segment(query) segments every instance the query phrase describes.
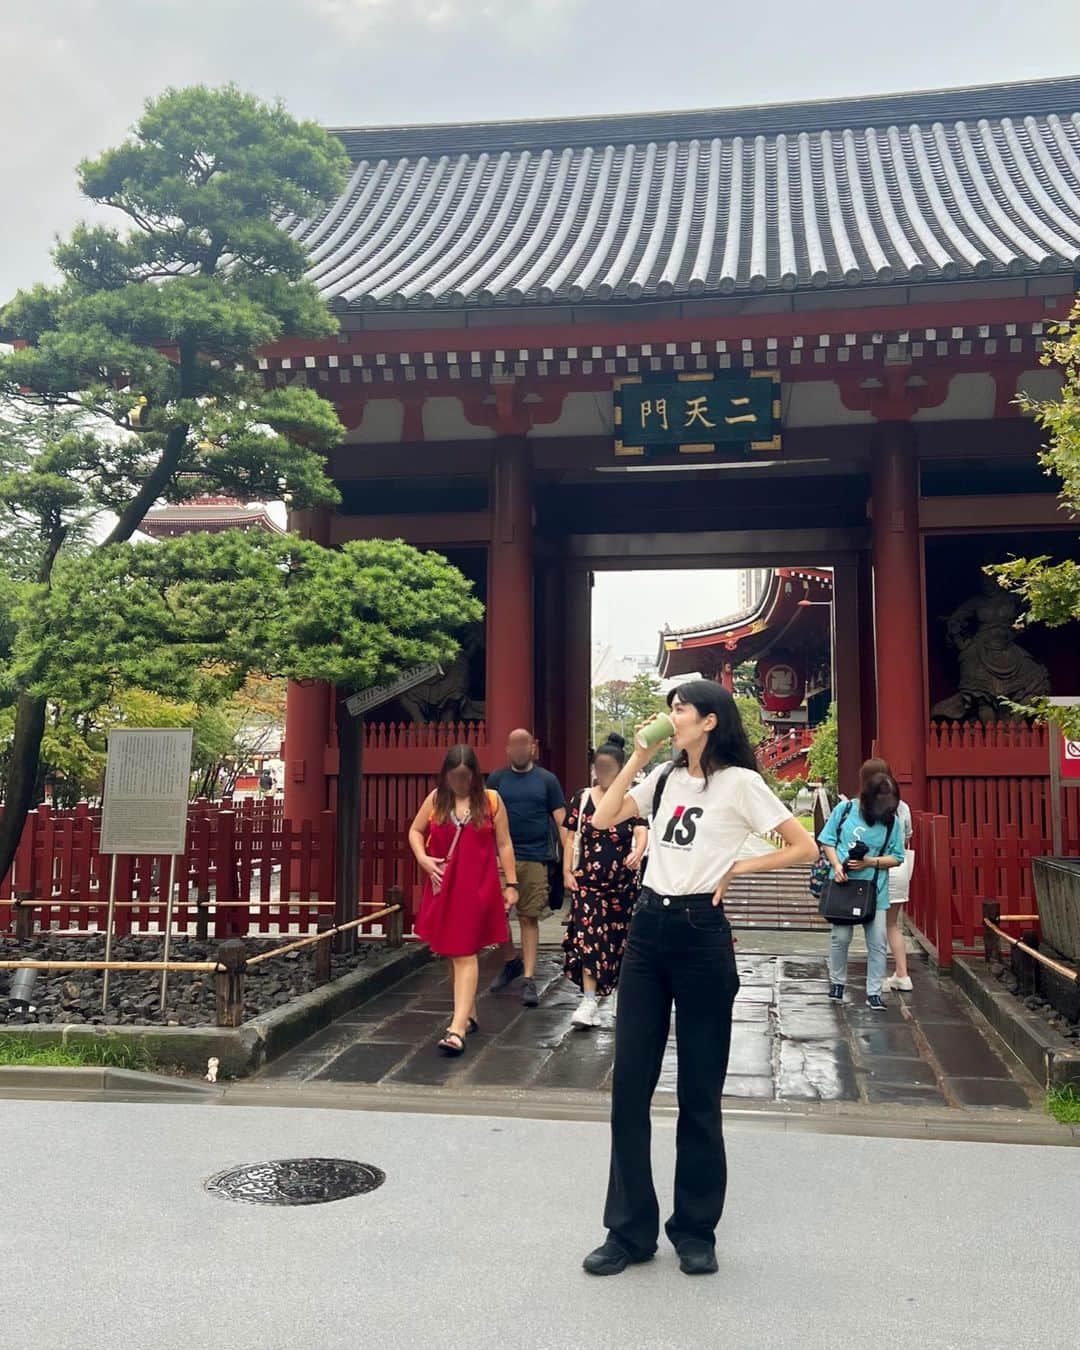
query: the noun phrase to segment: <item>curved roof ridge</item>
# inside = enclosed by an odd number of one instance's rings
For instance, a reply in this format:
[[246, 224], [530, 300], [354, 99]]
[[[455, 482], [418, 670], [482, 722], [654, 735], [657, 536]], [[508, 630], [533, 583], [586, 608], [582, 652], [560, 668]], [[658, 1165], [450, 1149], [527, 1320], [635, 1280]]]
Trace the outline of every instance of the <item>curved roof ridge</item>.
[[720, 296], [1072, 271], [1080, 258], [1080, 83], [1080, 77], [924, 93], [691, 113], [341, 132], [359, 164], [348, 187], [323, 217], [289, 226], [293, 238], [314, 242], [308, 276], [338, 308], [463, 308]]
[[389, 155], [492, 147], [494, 133], [505, 133], [495, 149], [530, 149], [558, 142], [560, 147], [612, 142], [617, 145], [631, 140], [708, 139], [719, 136], [838, 131], [868, 123], [879, 125], [931, 117], [950, 120], [1002, 117], [1022, 108], [1024, 115], [1038, 115], [1080, 106], [1080, 75], [1074, 76], [806, 100], [696, 108], [474, 121], [361, 125], [329, 128], [357, 160], [372, 153]]

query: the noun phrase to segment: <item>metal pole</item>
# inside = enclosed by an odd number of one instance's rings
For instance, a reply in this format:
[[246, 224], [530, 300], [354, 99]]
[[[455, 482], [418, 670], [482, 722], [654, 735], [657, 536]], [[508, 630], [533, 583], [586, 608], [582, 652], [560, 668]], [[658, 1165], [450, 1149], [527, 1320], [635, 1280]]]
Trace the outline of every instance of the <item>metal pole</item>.
[[[108, 903], [105, 942], [105, 962], [111, 960], [112, 936], [115, 903], [116, 866], [117, 856], [114, 852], [111, 856], [110, 867]], [[110, 972], [106, 969], [103, 974], [103, 984], [102, 1007], [103, 1011], [107, 1011]]]
[[[166, 912], [163, 959], [166, 964], [169, 960], [175, 879], [176, 865], [176, 855], [172, 854], [170, 858], [170, 862], [167, 905]], [[168, 976], [168, 968], [162, 970], [160, 1009], [164, 1015], [166, 1004], [166, 999]]]

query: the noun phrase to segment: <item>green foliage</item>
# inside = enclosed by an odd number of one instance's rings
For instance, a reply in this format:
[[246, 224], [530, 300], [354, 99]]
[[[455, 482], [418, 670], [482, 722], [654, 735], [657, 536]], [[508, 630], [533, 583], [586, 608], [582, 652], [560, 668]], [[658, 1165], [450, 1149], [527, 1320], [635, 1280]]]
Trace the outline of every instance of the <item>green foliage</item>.
[[599, 686], [594, 690], [593, 715], [593, 743], [598, 747], [609, 733], [615, 732], [623, 736], [629, 745], [637, 726], [659, 713], [667, 710], [667, 701], [658, 679], [647, 672], [641, 672], [630, 681], [614, 680]]
[[816, 728], [807, 759], [808, 775], [811, 782], [822, 782], [834, 797], [838, 789], [838, 729], [836, 703], [830, 705], [826, 719]]
[[[267, 388], [258, 366], [259, 349], [283, 338], [326, 338], [337, 325], [315, 287], [304, 278], [305, 252], [277, 224], [284, 215], [308, 216], [343, 189], [348, 162], [339, 140], [235, 88], [170, 90], [149, 103], [127, 142], [79, 166], [80, 187], [92, 202], [122, 213], [124, 229], [82, 224], [55, 248], [59, 283], [19, 292], [0, 312], [0, 339], [21, 344], [0, 357], [0, 544], [13, 559], [0, 574], [0, 745], [7, 809], [0, 825], [0, 877], [5, 873], [43, 765], [84, 783], [98, 773], [108, 725], [146, 718], [152, 726], [181, 720], [197, 729], [196, 757], [208, 774], [224, 754], [231, 723], [220, 706], [254, 675], [328, 680], [357, 690], [424, 661], [448, 661], [456, 650], [455, 631], [483, 614], [464, 577], [443, 560], [394, 541], [363, 541], [332, 552], [304, 539], [240, 533], [185, 536], [155, 545], [129, 542], [151, 506], [220, 491], [248, 500], [285, 499], [298, 509], [334, 505], [339, 499], [325, 462], [343, 431], [332, 404], [302, 384]], [[75, 547], [78, 525], [95, 519], [112, 521], [106, 539], [91, 549]]]
[[228, 531], [215, 534], [191, 534], [158, 543], [109, 544], [74, 564], [58, 564], [51, 588], [27, 587], [22, 594], [10, 670], [13, 682], [62, 705], [70, 714], [98, 711], [134, 687], [179, 702], [210, 705], [241, 688], [251, 673], [330, 680], [347, 689], [361, 689], [390, 678], [415, 665], [451, 659], [458, 646], [454, 632], [484, 613], [462, 574], [437, 554], [423, 553], [400, 541], [355, 540], [334, 551], [294, 537]]
[[73, 1041], [66, 1045], [59, 1042], [44, 1045], [16, 1035], [0, 1036], [0, 1065], [11, 1065], [45, 1067], [69, 1067], [102, 1066], [149, 1071], [156, 1067], [146, 1047], [120, 1034], [109, 1032], [103, 1036]]
[[732, 680], [736, 696], [757, 699], [760, 693], [760, 687], [756, 672], [756, 661], [747, 661], [742, 662], [732, 670]]
[[348, 161], [336, 138], [232, 88], [169, 90], [149, 104], [128, 142], [80, 166], [80, 185], [87, 197], [128, 217], [127, 231], [81, 225], [55, 249], [60, 284], [21, 292], [0, 312], [0, 336], [28, 344], [0, 358], [0, 394], [10, 410], [74, 409], [82, 414], [78, 435], [43, 435], [36, 462], [22, 473], [0, 474], [0, 499], [30, 512], [54, 503], [41, 489], [68, 493], [63, 507], [115, 512], [120, 518], [110, 538], [127, 539], [156, 500], [184, 501], [212, 489], [260, 500], [288, 495], [297, 507], [335, 504], [338, 495], [325, 473], [325, 455], [342, 433], [334, 408], [314, 390], [296, 386], [268, 389], [254, 367], [256, 350], [283, 337], [327, 337], [337, 326], [315, 288], [303, 278], [305, 254], [275, 223], [287, 212], [306, 214], [341, 190]]
[[743, 725], [752, 746], [756, 748], [764, 742], [768, 735], [768, 730], [762, 717], [760, 705], [755, 697], [736, 695], [735, 700]]
[[[12, 583], [31, 581], [39, 577], [48, 560], [51, 541], [58, 540], [68, 551], [83, 552], [88, 548], [92, 514], [85, 504], [83, 488], [68, 475], [85, 453], [88, 438], [83, 425], [85, 419], [74, 410], [0, 405], [0, 576]], [[8, 605], [0, 603], [0, 625]], [[0, 652], [5, 639], [0, 632]]]
[[1080, 1124], [1080, 1090], [1071, 1084], [1056, 1088], [1048, 1093], [1046, 1101], [1046, 1110], [1058, 1121], [1065, 1124]]
[[[1072, 312], [1070, 325], [1057, 325], [1041, 359], [1042, 364], [1059, 369], [1065, 383], [1059, 400], [1038, 401], [1023, 395], [1018, 401], [1048, 435], [1048, 443], [1040, 453], [1040, 461], [1047, 474], [1061, 479], [1060, 501], [1071, 511], [1080, 514], [1080, 300]], [[1070, 559], [1054, 565], [1045, 555], [1027, 559], [1020, 559], [986, 569], [1004, 587], [1018, 593], [1025, 605], [1022, 621], [1042, 623], [1052, 628], [1080, 619], [1080, 565]], [[1053, 710], [1070, 735], [1080, 736], [1080, 710]], [[1051, 713], [1044, 699], [1019, 711], [1045, 718]]]

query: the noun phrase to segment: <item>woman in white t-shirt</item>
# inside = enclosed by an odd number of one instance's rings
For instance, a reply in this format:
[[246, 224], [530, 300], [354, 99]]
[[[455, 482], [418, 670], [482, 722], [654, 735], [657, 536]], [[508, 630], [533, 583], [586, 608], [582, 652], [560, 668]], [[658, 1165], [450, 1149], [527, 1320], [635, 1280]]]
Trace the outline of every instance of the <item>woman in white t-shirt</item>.
[[[764, 783], [733, 697], [716, 682], [696, 679], [669, 694], [677, 758], [632, 787], [636, 775], [657, 751], [638, 746], [596, 809], [593, 826], [604, 830], [639, 817], [651, 818], [651, 841], [645, 884], [635, 908], [621, 972], [612, 1094], [612, 1154], [605, 1216], [608, 1239], [584, 1259], [585, 1270], [596, 1275], [615, 1274], [654, 1255], [659, 1233], [659, 1208], [650, 1170], [650, 1107], [669, 1034], [672, 1002], [676, 1008], [679, 1106], [674, 1211], [665, 1228], [687, 1275], [716, 1272], [715, 1234], [726, 1192], [726, 1166], [720, 1106], [730, 1046], [732, 1007], [739, 986], [730, 927], [721, 903], [733, 876], [814, 861], [817, 844]], [[779, 830], [784, 846], [761, 856], [738, 857], [749, 834]]]

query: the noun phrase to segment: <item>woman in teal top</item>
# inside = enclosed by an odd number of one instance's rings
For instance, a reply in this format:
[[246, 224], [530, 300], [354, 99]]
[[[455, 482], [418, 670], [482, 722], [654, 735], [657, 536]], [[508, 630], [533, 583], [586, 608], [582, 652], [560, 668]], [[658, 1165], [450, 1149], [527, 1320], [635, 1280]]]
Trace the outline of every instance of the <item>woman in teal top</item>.
[[[903, 836], [895, 819], [900, 796], [895, 782], [888, 774], [878, 774], [867, 778], [858, 799], [839, 802], [820, 833], [819, 840], [830, 866], [833, 880], [842, 885], [850, 878], [864, 878], [868, 870], [876, 869], [877, 904], [874, 919], [863, 925], [868, 950], [867, 1003], [873, 1010], [882, 1011], [885, 1007], [881, 994], [886, 971], [888, 890], [888, 869], [903, 864]], [[854, 925], [833, 924], [829, 959], [830, 999], [842, 1003], [847, 977], [848, 955]]]

